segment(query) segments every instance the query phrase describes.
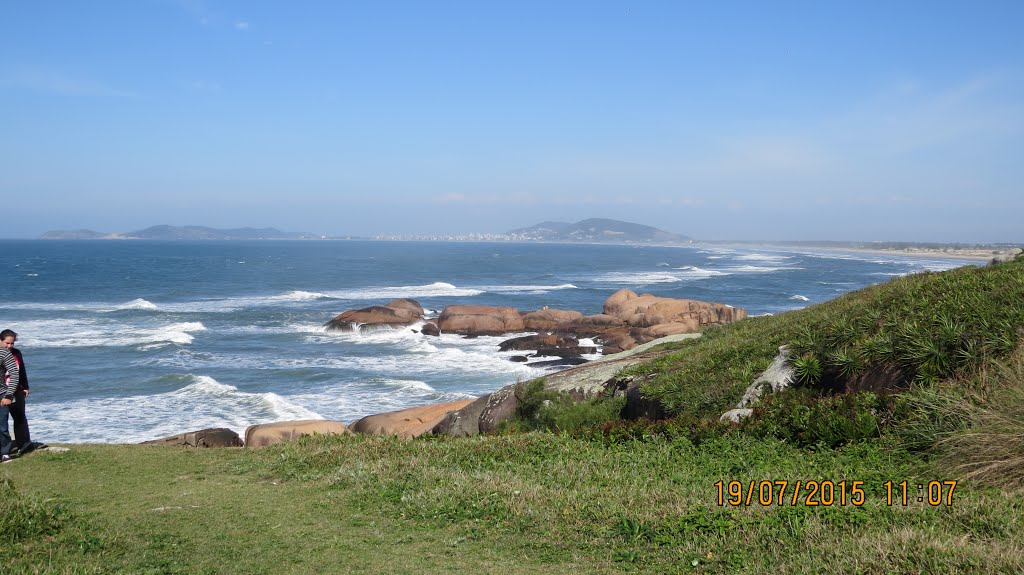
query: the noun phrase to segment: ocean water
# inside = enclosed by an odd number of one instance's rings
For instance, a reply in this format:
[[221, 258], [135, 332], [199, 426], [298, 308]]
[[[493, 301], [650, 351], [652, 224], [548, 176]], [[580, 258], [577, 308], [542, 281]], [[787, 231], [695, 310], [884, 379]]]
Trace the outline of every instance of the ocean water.
[[825, 301], [846, 292], [912, 272], [950, 269], [969, 262], [854, 253], [727, 248], [504, 243], [322, 241], [272, 242], [0, 241], [0, 264], [6, 289], [0, 305], [0, 327], [19, 332], [18, 347], [24, 352], [32, 390], [27, 406], [34, 439], [46, 442], [135, 442], [207, 427], [228, 427], [241, 432], [250, 424], [290, 419], [321, 418], [350, 422], [365, 415], [428, 403], [474, 397], [516, 381], [541, 375], [545, 370], [507, 359], [522, 352], [498, 353], [497, 344], [508, 337], [425, 337], [408, 328], [351, 335], [324, 331], [323, 324], [340, 312], [406, 296], [437, 312], [449, 304], [501, 305], [527, 310], [549, 307], [599, 314], [605, 299], [618, 289], [719, 302], [746, 308], [751, 315], [781, 312]]

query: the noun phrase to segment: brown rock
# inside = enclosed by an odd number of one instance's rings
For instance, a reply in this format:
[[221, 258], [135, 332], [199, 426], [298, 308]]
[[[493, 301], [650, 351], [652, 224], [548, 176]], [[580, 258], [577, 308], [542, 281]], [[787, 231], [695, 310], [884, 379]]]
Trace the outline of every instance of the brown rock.
[[421, 330], [421, 334], [429, 336], [440, 336], [440, 330], [435, 322], [431, 321], [424, 324]]
[[396, 299], [383, 306], [373, 306], [356, 310], [346, 310], [325, 324], [328, 330], [337, 331], [351, 331], [365, 327], [397, 327], [410, 325], [422, 319], [423, 315], [423, 309], [415, 300], [405, 299]]
[[227, 428], [210, 428], [158, 439], [141, 442], [146, 445], [160, 445], [202, 448], [213, 447], [242, 447], [242, 441], [237, 433]]
[[621, 329], [627, 325], [622, 319], [612, 316], [604, 314], [597, 314], [595, 315], [585, 316], [564, 324], [559, 325], [556, 332], [561, 333], [569, 333], [587, 336], [594, 336], [612, 330]]
[[497, 335], [513, 332], [521, 332], [525, 330], [523, 319], [515, 308], [507, 307], [453, 305], [445, 307], [438, 319], [438, 326], [442, 333], [454, 333], [466, 335]]
[[421, 406], [385, 413], [366, 416], [352, 424], [349, 428], [353, 432], [369, 434], [390, 435], [397, 435], [401, 437], [417, 437], [432, 430], [448, 412], [460, 409], [472, 403], [474, 398], [456, 401]]
[[583, 317], [583, 314], [577, 311], [550, 309], [544, 309], [525, 313], [522, 317], [524, 322], [524, 326], [527, 331], [549, 331], [553, 330], [560, 325]]
[[538, 335], [524, 336], [507, 340], [499, 344], [499, 351], [510, 351], [537, 350], [543, 348], [573, 348], [578, 346], [578, 340], [574, 337], [569, 336], [549, 334], [536, 334]]
[[351, 433], [343, 422], [323, 420], [297, 420], [254, 425], [247, 428], [245, 434], [245, 448], [262, 447], [279, 443], [293, 441], [302, 436], [320, 434], [326, 435]]

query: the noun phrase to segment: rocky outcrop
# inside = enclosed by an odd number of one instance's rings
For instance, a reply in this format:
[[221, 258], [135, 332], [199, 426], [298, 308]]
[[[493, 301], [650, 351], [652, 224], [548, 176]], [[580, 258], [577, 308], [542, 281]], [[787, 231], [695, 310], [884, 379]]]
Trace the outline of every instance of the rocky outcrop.
[[442, 333], [452, 333], [466, 335], [499, 335], [508, 333], [525, 331], [525, 326], [522, 318], [516, 309], [511, 307], [475, 306], [452, 305], [445, 307], [438, 319], [438, 326]]
[[358, 433], [385, 435], [396, 435], [402, 437], [417, 437], [432, 430], [448, 412], [461, 409], [472, 403], [474, 399], [462, 400], [414, 407], [406, 409], [363, 417], [348, 427], [350, 431]]
[[700, 326], [712, 324], [728, 324], [746, 317], [746, 311], [741, 308], [735, 308], [726, 304], [705, 302], [695, 300], [666, 298], [648, 294], [638, 295], [630, 290], [623, 289], [610, 296], [604, 304], [604, 314], [619, 318], [632, 327], [649, 327], [670, 323], [679, 323], [692, 325], [695, 329]]
[[561, 325], [583, 317], [582, 312], [567, 310], [545, 309], [527, 312], [522, 314], [525, 330], [530, 331], [544, 332], [554, 330]]
[[754, 406], [768, 393], [777, 393], [783, 391], [792, 385], [795, 380], [795, 371], [791, 364], [791, 358], [788, 346], [784, 345], [779, 347], [779, 352], [772, 362], [748, 387], [735, 408], [727, 411], [720, 416], [719, 420], [723, 422], [738, 423], [743, 419], [752, 415]]
[[335, 435], [351, 433], [343, 422], [323, 420], [297, 420], [254, 425], [247, 428], [245, 434], [245, 448], [263, 447], [279, 443], [293, 441], [302, 436], [319, 434], [324, 435]]
[[161, 445], [198, 448], [221, 447], [241, 447], [243, 442], [237, 433], [227, 428], [209, 428], [159, 439], [141, 442], [146, 445]]
[[421, 331], [422, 334], [428, 336], [440, 336], [440, 330], [436, 322], [432, 321], [429, 321], [422, 326]]
[[399, 327], [411, 325], [421, 320], [424, 315], [424, 310], [420, 304], [414, 300], [408, 299], [395, 299], [382, 306], [373, 306], [356, 310], [346, 310], [325, 324], [326, 329], [334, 331], [356, 331], [360, 329], [379, 327]]
[[[649, 347], [666, 342], [697, 338], [701, 334], [683, 334], [665, 338], [616, 355], [608, 356], [583, 365], [543, 376], [545, 389], [561, 392], [577, 400], [589, 399], [599, 394], [616, 395], [626, 391], [626, 386], [619, 387], [618, 373], [626, 368], [664, 355], [667, 351], [649, 351]], [[472, 435], [496, 431], [501, 422], [512, 418], [519, 403], [517, 394], [528, 382], [504, 387], [495, 392], [482, 396], [462, 409], [450, 412], [435, 426], [432, 432], [437, 435]]]

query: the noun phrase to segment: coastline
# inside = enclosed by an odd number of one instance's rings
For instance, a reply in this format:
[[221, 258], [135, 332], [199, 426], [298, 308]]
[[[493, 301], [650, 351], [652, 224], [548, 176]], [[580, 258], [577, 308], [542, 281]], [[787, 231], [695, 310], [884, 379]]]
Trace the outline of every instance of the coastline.
[[792, 251], [796, 250], [807, 251], [844, 252], [911, 257], [925, 257], [943, 259], [954, 259], [972, 261], [989, 261], [994, 258], [1008, 256], [1012, 257], [1022, 252], [1022, 248], [1011, 248], [996, 250], [951, 248], [943, 249], [916, 248], [893, 249], [876, 249], [861, 247], [803, 246], [769, 242], [761, 243], [724, 243], [701, 244], [710, 247], [719, 247], [742, 248], [750, 249], [759, 247], [784, 251]]

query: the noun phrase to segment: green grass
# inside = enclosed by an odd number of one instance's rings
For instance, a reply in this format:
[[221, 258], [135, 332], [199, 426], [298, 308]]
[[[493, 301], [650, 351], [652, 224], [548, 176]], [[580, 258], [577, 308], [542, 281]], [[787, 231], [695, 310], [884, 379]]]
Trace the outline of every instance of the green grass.
[[[609, 443], [546, 433], [409, 441], [377, 437], [316, 438], [260, 450], [187, 450], [138, 446], [78, 446], [66, 454], [34, 454], [2, 469], [34, 509], [3, 507], [3, 524], [25, 525], [23, 516], [49, 517], [46, 528], [27, 532], [16, 547], [3, 546], [0, 557], [5, 573], [294, 573], [339, 572], [438, 573], [458, 568], [491, 573], [633, 573], [1003, 572], [1024, 569], [1024, 509], [1019, 492], [970, 482], [957, 487], [952, 506], [886, 505], [884, 482], [945, 480], [950, 473], [880, 442], [858, 442], [839, 449], [803, 449], [775, 439], [732, 434], [695, 445], [684, 439]], [[864, 480], [867, 502], [863, 507], [718, 506], [716, 480]]]
[[[708, 330], [703, 338], [674, 345], [669, 355], [630, 370], [676, 417], [665, 421], [611, 421], [621, 403], [594, 401], [574, 404], [536, 389], [525, 390], [518, 420], [497, 436], [409, 440], [374, 436], [318, 437], [259, 450], [80, 445], [65, 453], [38, 452], [0, 467], [0, 573], [438, 573], [456, 571], [491, 573], [1024, 573], [1024, 349], [1020, 341], [1024, 324], [1024, 259], [1013, 263], [902, 278], [804, 310]], [[786, 504], [720, 506], [716, 482], [802, 481], [863, 482], [866, 502], [861, 506]], [[732, 406], [784, 343], [799, 350], [803, 386], [763, 400], [750, 420], [737, 427], [717, 422], [718, 414]], [[900, 375], [900, 392], [845, 391], [861, 374], [880, 365]], [[950, 506], [916, 502], [916, 484], [960, 479]], [[887, 505], [886, 481], [911, 484], [909, 504]]]

